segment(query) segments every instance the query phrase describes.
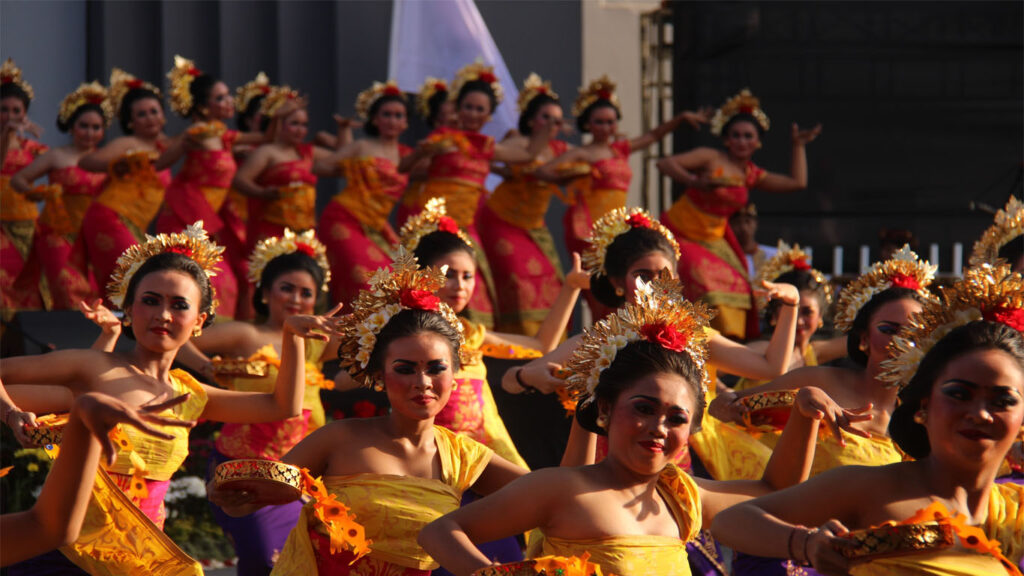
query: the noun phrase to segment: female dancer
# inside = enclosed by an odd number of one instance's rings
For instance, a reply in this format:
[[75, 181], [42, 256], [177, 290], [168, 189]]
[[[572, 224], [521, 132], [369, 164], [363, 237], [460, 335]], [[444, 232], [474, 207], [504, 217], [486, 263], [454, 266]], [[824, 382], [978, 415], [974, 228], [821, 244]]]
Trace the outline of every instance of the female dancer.
[[34, 94], [31, 86], [21, 78], [22, 72], [9, 57], [0, 68], [0, 159], [3, 163], [0, 167], [0, 263], [0, 306], [9, 311], [12, 307], [42, 308], [42, 301], [37, 287], [28, 295], [16, 296], [12, 289], [15, 280], [21, 272], [31, 249], [38, 211], [34, 200], [16, 192], [11, 186], [10, 178], [47, 150], [46, 146], [36, 141], [24, 138], [26, 132], [38, 138], [41, 134], [41, 129], [27, 118], [27, 112]]
[[[35, 413], [68, 411], [73, 396], [92, 391], [103, 392], [129, 403], [144, 401], [163, 393], [191, 395], [188, 401], [174, 408], [174, 416], [186, 420], [198, 419], [242, 423], [274, 421], [297, 416], [301, 409], [304, 375], [304, 337], [326, 338], [333, 329], [333, 319], [295, 315], [286, 321], [282, 344], [281, 364], [275, 389], [269, 393], [227, 391], [198, 383], [184, 371], [170, 369], [179, 349], [213, 320], [213, 296], [207, 273], [220, 261], [220, 248], [208, 241], [203, 230], [194, 225], [181, 234], [160, 235], [130, 249], [119, 259], [108, 297], [123, 308], [137, 345], [123, 356], [92, 350], [68, 350], [53, 352], [44, 363], [32, 357], [8, 358], [0, 367], [0, 374], [12, 402], [0, 402], [5, 421], [21, 441], [26, 441], [25, 427], [34, 425]], [[160, 566], [163, 574], [194, 573], [198, 565], [182, 553], [160, 531], [164, 517], [164, 498], [171, 476], [187, 455], [187, 431], [175, 431], [173, 441], [154, 441], [126, 431], [135, 455], [131, 456], [123, 445], [116, 464], [101, 475], [80, 539], [63, 552], [79, 566], [91, 572], [134, 574]]]
[[[1021, 334], [1024, 299], [1022, 277], [1005, 267], [969, 269], [964, 280], [943, 291], [941, 302], [931, 303], [894, 340], [895, 357], [887, 363], [884, 379], [901, 387], [900, 402], [887, 426], [894, 440], [916, 460], [875, 467], [851, 465], [830, 471], [799, 485], [723, 512], [714, 522], [714, 535], [736, 549], [750, 553], [790, 558], [827, 574], [887, 575], [934, 574], [938, 575], [1019, 574], [1024, 561], [1024, 486], [994, 483], [997, 471], [1024, 422], [1024, 339]], [[874, 556], [848, 532], [884, 525], [888, 557]], [[929, 539], [943, 525], [948, 536]], [[891, 534], [908, 536], [894, 543]]]
[[166, 137], [162, 130], [166, 122], [159, 90], [151, 84], [142, 81], [115, 67], [111, 74], [109, 91], [112, 108], [120, 123], [124, 136], [115, 139], [79, 160], [79, 166], [90, 172], [110, 174], [105, 188], [89, 207], [83, 219], [81, 240], [85, 243], [87, 261], [91, 263], [97, 284], [100, 288], [107, 286], [116, 267], [119, 256], [132, 246], [144, 240], [145, 234], [164, 200], [164, 191], [170, 180], [170, 170], [157, 170], [153, 163], [166, 146]]
[[[346, 321], [340, 356], [343, 368], [360, 384], [384, 387], [392, 406], [389, 416], [335, 421], [314, 432], [282, 458], [282, 462], [309, 469], [311, 476], [322, 476], [330, 497], [306, 506], [275, 568], [274, 574], [362, 574], [425, 575], [438, 564], [416, 545], [416, 537], [423, 525], [458, 506], [461, 493], [470, 487], [486, 495], [526, 472], [473, 440], [434, 425], [434, 418], [447, 403], [461, 359], [462, 325], [450, 308], [433, 294], [445, 284], [444, 274], [436, 268], [419, 269], [415, 259], [401, 248], [389, 272], [382, 269], [372, 276], [370, 289], [360, 292]], [[368, 557], [350, 549], [337, 549], [322, 519], [330, 518], [324, 507], [331, 500], [352, 511], [372, 543]], [[213, 489], [209, 498], [234, 516], [255, 509], [250, 496]]]
[[[416, 103], [416, 111], [431, 131], [444, 127], [454, 129], [458, 129], [458, 118], [455, 103], [450, 100], [448, 83], [443, 79], [427, 77], [417, 94]], [[409, 183], [396, 212], [397, 221], [401, 226], [411, 216], [421, 209], [420, 198], [429, 171], [430, 159], [423, 159], [409, 170]]]
[[700, 426], [704, 403], [708, 330], [706, 309], [683, 300], [679, 284], [667, 275], [637, 290], [637, 300], [588, 331], [569, 365], [569, 385], [578, 399], [576, 422], [609, 438], [609, 454], [602, 462], [588, 466], [545, 469], [530, 474], [489, 497], [443, 517], [422, 530], [419, 540], [425, 549], [456, 574], [465, 575], [493, 563], [472, 544], [538, 527], [543, 533], [542, 554], [564, 556], [586, 554], [606, 572], [627, 576], [646, 574], [688, 574], [686, 543], [723, 508], [796, 482], [804, 476], [820, 420], [825, 419], [831, 424], [867, 418], [843, 411], [819, 391], [806, 390], [793, 411], [785, 441], [779, 446], [762, 480], [725, 483], [692, 478], [671, 463], [685, 447], [689, 431]]
[[397, 141], [408, 125], [406, 98], [393, 80], [383, 84], [378, 82], [360, 94], [356, 103], [357, 114], [365, 121], [363, 129], [369, 137], [351, 142], [326, 161], [324, 171], [346, 178], [346, 187], [332, 199], [320, 218], [319, 235], [327, 245], [333, 281], [331, 294], [333, 302], [350, 303], [365, 286], [371, 272], [390, 263], [389, 254], [399, 237], [387, 220], [407, 184], [409, 176], [397, 170], [401, 159], [411, 150]]
[[769, 127], [769, 121], [753, 94], [745, 89], [718, 109], [711, 121], [711, 134], [722, 137], [726, 152], [704, 147], [661, 159], [657, 167], [665, 174], [689, 188], [661, 218], [683, 245], [683, 256], [679, 264], [679, 275], [691, 300], [701, 298], [719, 312], [712, 325], [728, 336], [742, 340], [757, 336], [757, 314], [753, 302], [745, 257], [728, 225], [728, 217], [745, 206], [750, 188], [774, 192], [790, 192], [804, 189], [807, 184], [807, 168], [805, 146], [820, 134], [820, 124], [809, 130], [800, 130], [796, 124], [792, 125], [792, 159], [790, 175], [770, 173], [751, 163], [753, 153], [761, 147], [760, 138]]
[[[76, 309], [79, 302], [92, 300], [99, 290], [90, 281], [83, 243], [77, 243], [85, 213], [106, 182], [106, 175], [87, 172], [77, 165], [84, 155], [91, 153], [102, 140], [112, 114], [107, 90], [96, 82], [80, 86], [62, 100], [57, 119], [58, 130], [71, 135], [71, 145], [53, 149], [36, 158], [32, 163], [11, 178], [11, 186], [17, 191], [32, 197], [46, 197], [46, 204], [38, 221], [33, 243], [33, 256], [16, 282], [20, 294], [37, 292], [40, 280], [45, 279], [50, 307], [57, 309]], [[49, 175], [49, 186], [33, 186], [33, 182], [44, 175]]]
[[561, 288], [562, 272], [554, 242], [544, 220], [552, 194], [562, 195], [557, 185], [536, 179], [532, 173], [537, 167], [564, 153], [569, 145], [556, 138], [562, 126], [562, 110], [556, 93], [534, 73], [525, 82], [518, 101], [520, 116], [517, 132], [506, 137], [502, 144], [523, 148], [536, 158], [531, 162], [508, 165], [503, 172], [504, 179], [480, 209], [480, 236], [495, 280], [499, 314], [495, 321], [496, 329], [506, 332], [531, 336], [537, 334]]

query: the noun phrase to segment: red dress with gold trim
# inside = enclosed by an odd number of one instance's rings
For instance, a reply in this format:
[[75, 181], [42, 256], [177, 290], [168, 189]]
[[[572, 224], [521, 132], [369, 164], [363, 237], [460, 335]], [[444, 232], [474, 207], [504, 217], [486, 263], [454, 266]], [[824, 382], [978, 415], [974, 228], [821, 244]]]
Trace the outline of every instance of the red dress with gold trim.
[[43, 303], [37, 288], [29, 298], [15, 298], [12, 289], [15, 281], [21, 273], [31, 250], [32, 242], [38, 211], [35, 203], [13, 189], [10, 184], [10, 177], [27, 166], [38, 156], [46, 152], [48, 147], [36, 141], [18, 138], [18, 148], [9, 148], [0, 168], [0, 292], [3, 308], [8, 309], [15, 305], [15, 301], [20, 301], [27, 308], [41, 308]]
[[247, 244], [250, 253], [262, 238], [282, 236], [285, 228], [289, 228], [296, 232], [304, 231], [315, 227], [316, 223], [315, 206], [317, 177], [312, 173], [313, 157], [313, 144], [303, 143], [296, 147], [300, 159], [276, 164], [266, 169], [256, 179], [257, 185], [281, 189], [281, 196], [271, 199], [250, 197], [248, 207]]

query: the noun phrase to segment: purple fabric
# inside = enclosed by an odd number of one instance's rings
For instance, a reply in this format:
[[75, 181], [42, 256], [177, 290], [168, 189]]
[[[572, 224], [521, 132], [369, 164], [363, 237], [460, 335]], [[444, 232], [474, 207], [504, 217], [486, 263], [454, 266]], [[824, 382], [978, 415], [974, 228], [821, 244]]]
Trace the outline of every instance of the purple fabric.
[[723, 571], [724, 565], [720, 548], [707, 531], [701, 531], [694, 541], [688, 542], [686, 545], [690, 570], [693, 576], [729, 576]]
[[734, 556], [733, 563], [733, 572], [735, 576], [788, 576], [792, 575], [807, 576], [820, 576], [813, 568], [793, 565], [789, 560], [752, 556], [737, 552]]
[[55, 550], [10, 566], [6, 570], [9, 576], [88, 576], [88, 573], [78, 567], [59, 551]]
[[[499, 562], [504, 563], [523, 561], [522, 547], [516, 537], [510, 537], [492, 542], [476, 545], [489, 559]], [[483, 497], [467, 489], [464, 493], [460, 506], [464, 506]], [[432, 576], [455, 576], [443, 567], [432, 571]]]

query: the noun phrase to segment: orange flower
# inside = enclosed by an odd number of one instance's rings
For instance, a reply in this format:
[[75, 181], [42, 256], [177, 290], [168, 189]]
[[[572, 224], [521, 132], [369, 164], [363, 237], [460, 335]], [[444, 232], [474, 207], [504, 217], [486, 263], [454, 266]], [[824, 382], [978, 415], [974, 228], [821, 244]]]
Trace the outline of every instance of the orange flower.
[[1, 469], [0, 470], [0, 478], [1, 478], [7, 475], [13, 468], [13, 466], [9, 466]]
[[600, 566], [596, 564], [588, 562], [590, 555], [585, 551], [580, 557], [572, 556], [568, 557], [550, 556], [541, 557], [535, 559], [534, 568], [538, 574], [544, 574], [548, 576], [603, 576]]
[[575, 413], [577, 402], [571, 397], [567, 388], [564, 387], [556, 389], [556, 393], [563, 408], [569, 417], [573, 416]]
[[134, 501], [142, 501], [148, 497], [148, 485], [145, 478], [142, 474], [137, 472], [131, 478], [126, 494], [131, 499]]

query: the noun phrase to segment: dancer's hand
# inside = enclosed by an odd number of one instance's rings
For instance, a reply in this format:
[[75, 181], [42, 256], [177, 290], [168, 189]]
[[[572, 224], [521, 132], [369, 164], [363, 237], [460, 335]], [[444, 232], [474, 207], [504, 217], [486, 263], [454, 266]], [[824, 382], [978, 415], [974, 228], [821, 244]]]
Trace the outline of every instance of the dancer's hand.
[[700, 130], [701, 125], [709, 123], [713, 113], [713, 109], [710, 107], [703, 107], [696, 111], [685, 111], [681, 113], [682, 119], [695, 130]]
[[797, 124], [793, 123], [791, 127], [791, 136], [793, 144], [803, 146], [813, 141], [818, 137], [822, 130], [822, 126], [819, 122], [814, 128], [806, 130], [801, 130]]
[[11, 429], [14, 434], [16, 439], [21, 446], [27, 448], [36, 448], [37, 446], [32, 442], [27, 433], [27, 429], [37, 427], [36, 418], [36, 413], [24, 411], [15, 408], [8, 411], [4, 417], [4, 423]]
[[323, 316], [303, 315], [292, 315], [285, 322], [285, 329], [295, 335], [308, 339], [328, 341], [333, 337], [341, 335], [340, 328], [341, 318], [335, 315], [342, 309], [343, 304], [339, 303]]
[[168, 440], [173, 439], [173, 435], [154, 428], [153, 424], [164, 426], [193, 427], [195, 422], [157, 416], [156, 414], [187, 401], [190, 395], [184, 394], [165, 401], [167, 395], [163, 394], [149, 402], [140, 406], [133, 406], [109, 395], [95, 392], [91, 392], [78, 397], [72, 410], [77, 410], [83, 423], [100, 442], [104, 458], [108, 465], [113, 465], [116, 455], [116, 449], [113, 442], [109, 437], [109, 432], [120, 423], [131, 425], [149, 435]]
[[79, 301], [79, 307], [85, 317], [101, 328], [102, 332], [107, 335], [114, 336], [119, 336], [121, 332], [122, 326], [121, 320], [118, 318], [102, 303], [102, 299], [97, 299], [90, 305], [83, 301]]
[[749, 408], [739, 401], [738, 397], [733, 391], [727, 394], [723, 393], [719, 393], [716, 397], [708, 406], [707, 410], [710, 415], [723, 422], [730, 422], [742, 425], [745, 423], [745, 417], [749, 412]]
[[762, 282], [762, 287], [753, 289], [756, 295], [765, 295], [768, 300], [779, 300], [784, 304], [790, 306], [799, 306], [800, 298], [799, 290], [793, 284], [779, 283], [775, 283], [766, 280]]
[[580, 253], [572, 252], [573, 263], [571, 269], [565, 274], [565, 282], [574, 288], [580, 290], [590, 289], [590, 275], [582, 269], [581, 258]]
[[867, 421], [872, 419], [873, 415], [868, 412], [873, 408], [871, 404], [855, 409], [845, 409], [841, 407], [827, 394], [818, 387], [809, 386], [801, 388], [797, 393], [793, 406], [802, 416], [815, 420], [823, 420], [828, 426], [840, 445], [845, 446], [841, 430], [866, 438], [870, 438], [870, 434], [854, 427], [854, 423]]
[[807, 534], [802, 543], [802, 549], [791, 551], [797, 559], [805, 563], [809, 563], [817, 572], [834, 576], [848, 576], [850, 561], [839, 551], [854, 546], [853, 542], [843, 536], [849, 532], [844, 525], [837, 520], [833, 519], [827, 522], [820, 527], [809, 531], [804, 530]]

